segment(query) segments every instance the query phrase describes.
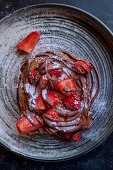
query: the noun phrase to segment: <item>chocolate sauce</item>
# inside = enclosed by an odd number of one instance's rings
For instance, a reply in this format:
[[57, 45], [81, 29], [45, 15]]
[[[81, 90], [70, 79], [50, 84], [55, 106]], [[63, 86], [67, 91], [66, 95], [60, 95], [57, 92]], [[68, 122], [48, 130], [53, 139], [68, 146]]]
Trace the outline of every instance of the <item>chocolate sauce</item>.
[[[98, 83], [98, 87], [96, 91], [94, 96], [92, 98], [92, 93], [95, 85], [93, 73], [88, 73], [84, 66], [83, 67], [86, 72], [86, 74], [80, 74], [82, 73], [79, 67], [76, 73], [73, 69], [75, 61], [84, 61], [77, 58], [77, 57], [70, 53], [65, 51], [58, 52], [52, 51], [48, 51], [39, 54], [34, 57], [35, 58], [28, 59], [22, 64], [21, 71], [17, 92], [17, 102], [20, 110], [21, 116], [26, 116], [31, 123], [35, 126], [36, 126], [33, 121], [31, 117], [31, 115], [35, 115], [38, 121], [43, 125], [42, 129], [39, 129], [39, 133], [47, 133], [62, 141], [68, 141], [71, 139], [67, 139], [63, 137], [64, 134], [73, 132], [73, 134], [72, 138], [80, 131], [84, 130], [91, 127], [91, 125], [92, 105], [99, 92], [100, 88], [100, 81], [99, 76], [97, 70], [93, 64], [93, 63], [90, 62], [86, 64], [91, 68], [92, 69], [93, 69], [96, 74]], [[80, 102], [81, 104], [79, 109], [74, 111], [67, 110], [63, 105], [61, 100], [59, 106], [55, 106], [48, 100], [46, 95], [49, 87], [48, 86], [44, 89], [42, 91], [42, 96], [46, 103], [47, 101], [48, 105], [50, 105], [53, 110], [59, 114], [60, 118], [58, 119], [52, 118], [43, 112], [38, 112], [35, 108], [36, 104], [34, 99], [40, 94], [40, 90], [37, 85], [33, 85], [29, 84], [28, 77], [28, 75], [31, 70], [37, 70], [40, 76], [41, 75], [46, 74], [49, 80], [49, 84], [50, 84], [52, 89], [55, 81], [60, 81], [67, 78], [72, 77], [74, 78], [76, 83], [77, 87], [82, 93], [81, 101]], [[51, 77], [48, 73], [50, 70], [54, 70], [55, 69], [61, 69], [63, 72], [62, 76], [57, 78], [57, 80], [55, 76]], [[48, 64], [52, 64], [55, 66], [51, 67], [48, 67]], [[64, 93], [68, 91], [65, 89]], [[24, 97], [22, 97], [22, 94], [24, 94]], [[70, 92], [73, 94], [73, 91]], [[91, 87], [90, 89], [90, 85], [91, 83]]]

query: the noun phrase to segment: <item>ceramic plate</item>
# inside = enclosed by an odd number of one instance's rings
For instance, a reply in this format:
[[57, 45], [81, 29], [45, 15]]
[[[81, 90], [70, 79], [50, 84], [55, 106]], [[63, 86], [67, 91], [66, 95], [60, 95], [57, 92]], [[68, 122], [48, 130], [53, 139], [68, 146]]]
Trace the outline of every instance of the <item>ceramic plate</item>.
[[[46, 161], [55, 161], [69, 159], [73, 157], [77, 157], [84, 154], [88, 152], [94, 148], [98, 145], [112, 132], [113, 128], [113, 78], [113, 35], [107, 27], [101, 22], [97, 19], [91, 15], [79, 9], [73, 8], [68, 6], [58, 5], [54, 5], [47, 4], [29, 7], [19, 10], [0, 21], [0, 36], [1, 34], [0, 43], [0, 142], [6, 147], [12, 151], [26, 157], [37, 160]], [[41, 32], [41, 36], [40, 40], [37, 44], [31, 55], [34, 55], [40, 52], [49, 50], [62, 51], [68, 51], [74, 54], [79, 58], [88, 60], [92, 61], [95, 65], [99, 73], [101, 83], [101, 87], [100, 92], [93, 105], [93, 115], [94, 119], [92, 122], [92, 127], [88, 130], [83, 133], [80, 142], [62, 143], [57, 141], [52, 137], [45, 135], [32, 135], [20, 136], [16, 128], [16, 122], [19, 120], [20, 116], [19, 110], [17, 104], [16, 96], [16, 92], [17, 84], [20, 72], [20, 64], [27, 56], [19, 54], [16, 47], [20, 40], [24, 38], [31, 32], [36, 30]]]

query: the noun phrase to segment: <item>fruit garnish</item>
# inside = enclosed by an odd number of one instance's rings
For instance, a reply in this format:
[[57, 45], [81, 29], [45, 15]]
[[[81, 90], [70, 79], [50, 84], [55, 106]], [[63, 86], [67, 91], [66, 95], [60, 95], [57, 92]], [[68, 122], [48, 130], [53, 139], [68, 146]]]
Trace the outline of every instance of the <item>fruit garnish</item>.
[[24, 51], [28, 53], [31, 53], [39, 39], [40, 39], [40, 32], [36, 31], [35, 32], [31, 32], [26, 38], [19, 42], [19, 44], [17, 46], [18, 49]]
[[46, 101], [46, 105], [47, 109], [51, 109], [51, 107]]
[[38, 82], [39, 78], [38, 72], [35, 70], [34, 70], [30, 72], [28, 76], [28, 79], [30, 84], [36, 84]]
[[48, 72], [51, 77], [53, 76], [60, 77], [62, 73], [62, 70], [60, 69], [55, 69], [53, 70], [52, 70]]
[[27, 134], [31, 132], [35, 131], [40, 128], [42, 127], [40, 126], [42, 126], [36, 118], [35, 116], [31, 116], [31, 118], [36, 126], [33, 125], [28, 119], [29, 118], [24, 117], [19, 120], [16, 124], [18, 130], [20, 134]]
[[78, 92], [74, 91], [70, 92], [65, 93], [66, 96], [75, 96], [76, 99], [79, 100], [79, 96]]
[[85, 74], [88, 72], [91, 72], [92, 68], [91, 64], [89, 64], [91, 63], [85, 60], [81, 60], [83, 61], [80, 60], [78, 61], [76, 61], [74, 65], [73, 70], [78, 73]]
[[59, 103], [59, 99], [57, 95], [52, 91], [51, 91], [47, 93], [47, 98], [50, 102], [51, 104], [55, 106]]
[[44, 101], [41, 94], [35, 99], [35, 100], [37, 108], [39, 111], [45, 110], [46, 108]]
[[58, 87], [58, 82], [56, 80], [54, 83], [54, 87], [53, 88], [57, 89]]
[[48, 82], [48, 77], [46, 75], [42, 75], [39, 80], [39, 86], [41, 90], [45, 88], [47, 86]]
[[80, 140], [81, 134], [79, 133], [75, 136], [74, 134], [74, 138], [73, 136], [72, 140], [77, 142], [78, 141]]
[[80, 101], [75, 99], [75, 97], [73, 96], [69, 96], [71, 97], [67, 97], [63, 99], [63, 103], [66, 108], [72, 111], [77, 110], [80, 108]]
[[49, 109], [45, 114], [49, 115], [50, 117], [55, 119], [59, 119], [59, 117], [58, 113], [54, 111], [51, 109]]
[[71, 90], [76, 90], [76, 84], [74, 79], [72, 78], [68, 78], [66, 79], [59, 82], [58, 81], [58, 85], [57, 85], [59, 89], [61, 92]]
[[72, 137], [73, 133], [68, 133], [63, 136], [67, 139], [70, 139]]

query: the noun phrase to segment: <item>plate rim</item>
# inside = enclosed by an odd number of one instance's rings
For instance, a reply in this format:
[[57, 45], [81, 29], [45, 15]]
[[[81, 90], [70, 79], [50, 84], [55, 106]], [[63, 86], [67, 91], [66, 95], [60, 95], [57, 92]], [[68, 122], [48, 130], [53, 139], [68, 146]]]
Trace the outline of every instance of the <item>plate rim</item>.
[[[98, 18], [92, 14], [80, 8], [72, 6], [73, 5], [69, 5], [60, 3], [41, 3], [43, 4], [39, 3], [41, 4], [36, 4], [27, 6], [14, 11], [15, 12], [13, 12], [8, 15], [7, 15], [0, 20], [0, 24], [6, 19], [9, 17], [14, 15], [19, 12], [32, 8], [39, 8], [46, 7], [44, 8], [51, 7], [60, 7], [68, 9], [72, 9], [76, 11], [78, 11], [88, 16], [88, 17], [90, 16], [94, 20], [107, 31], [112, 38], [113, 40], [113, 33], [108, 26], [104, 23]], [[83, 153], [81, 153], [78, 155], [68, 156], [61, 158], [57, 158], [57, 161], [54, 157], [54, 159], [50, 159], [36, 158], [36, 156], [32, 157], [25, 154], [16, 150], [17, 149], [14, 149], [7, 144], [5, 143], [0, 139], [0, 145], [2, 146], [9, 151], [13, 153], [22, 157], [27, 158], [31, 160], [43, 162], [58, 162], [74, 159], [82, 156], [92, 151], [92, 150], [97, 148], [102, 142], [106, 140], [109, 135], [113, 132], [113, 128], [110, 127], [109, 129], [110, 129], [108, 134], [103, 136], [103, 138], [97, 142], [96, 143], [95, 145], [91, 147]]]

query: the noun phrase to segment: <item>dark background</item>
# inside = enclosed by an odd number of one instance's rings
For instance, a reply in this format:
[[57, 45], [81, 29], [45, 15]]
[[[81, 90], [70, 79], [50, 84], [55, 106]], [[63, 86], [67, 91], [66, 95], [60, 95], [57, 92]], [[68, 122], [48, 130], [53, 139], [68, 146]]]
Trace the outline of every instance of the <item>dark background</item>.
[[[55, 163], [43, 163], [30, 160], [27, 159], [14, 154], [8, 151], [0, 145], [0, 170], [52, 170], [88, 170], [98, 169], [101, 170], [106, 170], [113, 169], [113, 132], [102, 144], [92, 151], [83, 156], [82, 157], [67, 161], [63, 162]], [[0, 19], [16, 10], [30, 5], [50, 2], [53, 3], [59, 3], [71, 5], [82, 9], [92, 14], [97, 17], [102, 21], [113, 31], [113, 0], [0, 0]]]

